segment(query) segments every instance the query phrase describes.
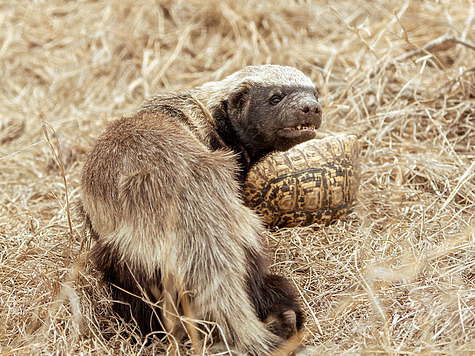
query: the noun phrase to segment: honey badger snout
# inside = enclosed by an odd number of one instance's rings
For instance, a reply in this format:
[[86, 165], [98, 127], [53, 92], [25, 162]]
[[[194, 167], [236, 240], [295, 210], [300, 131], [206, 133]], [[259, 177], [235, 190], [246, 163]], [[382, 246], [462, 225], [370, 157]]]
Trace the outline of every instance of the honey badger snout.
[[284, 151], [300, 143], [307, 141], [316, 137], [316, 130], [321, 127], [322, 119], [322, 109], [316, 95], [315, 90], [304, 90], [300, 89], [289, 95], [288, 100], [284, 102], [282, 113], [277, 122], [280, 127], [274, 136], [274, 148], [281, 151]]
[[312, 115], [316, 114], [317, 115], [321, 115], [321, 107], [318, 101], [313, 99], [306, 99], [308, 100], [303, 100], [299, 103], [298, 108], [303, 114]]
[[305, 123], [309, 124], [317, 130], [321, 125], [322, 119], [322, 109], [320, 104], [317, 100], [312, 97], [306, 97], [300, 99], [297, 103], [295, 109], [301, 121]]

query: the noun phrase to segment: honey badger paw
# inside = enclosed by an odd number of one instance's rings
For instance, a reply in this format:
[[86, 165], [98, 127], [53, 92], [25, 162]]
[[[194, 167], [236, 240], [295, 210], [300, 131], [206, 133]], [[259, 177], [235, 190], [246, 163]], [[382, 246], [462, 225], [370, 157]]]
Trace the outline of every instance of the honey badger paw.
[[298, 330], [297, 327], [297, 316], [296, 312], [292, 309], [287, 309], [287, 306], [283, 305], [278, 305], [270, 310], [270, 314], [264, 321], [270, 331], [277, 335], [285, 339], [287, 339], [296, 334]]
[[286, 340], [296, 334], [303, 327], [304, 321], [304, 314], [298, 300], [296, 292], [289, 280], [280, 275], [268, 274], [264, 278], [260, 291], [260, 299], [255, 301], [256, 309], [261, 319], [271, 332]]

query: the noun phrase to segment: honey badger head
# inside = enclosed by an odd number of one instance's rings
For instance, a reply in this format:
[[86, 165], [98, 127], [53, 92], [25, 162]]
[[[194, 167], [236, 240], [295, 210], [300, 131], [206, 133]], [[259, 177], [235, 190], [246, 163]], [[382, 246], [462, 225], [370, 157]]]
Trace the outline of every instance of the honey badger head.
[[211, 92], [208, 105], [217, 123], [217, 129], [225, 142], [235, 150], [237, 145], [248, 154], [252, 164], [270, 152], [287, 150], [295, 145], [315, 137], [315, 130], [321, 126], [321, 107], [318, 101], [318, 94], [312, 81], [300, 71], [292, 67], [272, 65], [246, 67], [242, 70], [231, 75], [220, 82], [209, 83], [201, 88], [209, 87], [205, 91]]

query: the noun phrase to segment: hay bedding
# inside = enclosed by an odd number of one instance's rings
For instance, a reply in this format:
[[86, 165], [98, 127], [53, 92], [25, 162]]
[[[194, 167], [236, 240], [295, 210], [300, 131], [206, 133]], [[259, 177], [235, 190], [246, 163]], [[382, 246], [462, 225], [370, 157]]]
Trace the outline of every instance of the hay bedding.
[[2, 354], [50, 353], [133, 354], [166, 353], [166, 345], [134, 343], [121, 332], [129, 327], [111, 314], [106, 287], [99, 284], [85, 257], [89, 242], [81, 243], [81, 226], [66, 198], [66, 186], [71, 206], [78, 197], [80, 164], [85, 151], [109, 121], [132, 111], [144, 97], [158, 90], [183, 88], [219, 78], [249, 64], [276, 63], [296, 66], [312, 77], [321, 93], [326, 120], [318, 135], [342, 133], [357, 134], [362, 143], [362, 180], [358, 203], [347, 220], [326, 228], [310, 227], [268, 232], [276, 269], [296, 281], [308, 314], [306, 341], [320, 353], [447, 354], [475, 353], [475, 208], [474, 6], [470, 1], [358, 1], [341, 1], [317, 4], [307, 1], [162, 1], [150, 2], [120, 1], [5, 1], [0, 2], [0, 63], [2, 75], [0, 89], [0, 347]]

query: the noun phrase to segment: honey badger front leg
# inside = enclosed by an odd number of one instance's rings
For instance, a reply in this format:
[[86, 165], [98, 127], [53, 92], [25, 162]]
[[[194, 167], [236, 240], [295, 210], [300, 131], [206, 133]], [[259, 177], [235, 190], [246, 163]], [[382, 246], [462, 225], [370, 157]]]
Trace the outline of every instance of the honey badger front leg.
[[304, 315], [297, 298], [295, 290], [288, 280], [280, 275], [272, 274], [268, 272], [267, 262], [261, 255], [253, 254], [248, 251], [248, 262], [249, 276], [247, 282], [248, 292], [258, 316], [267, 326], [273, 333], [285, 339], [289, 338], [295, 334], [302, 328], [304, 320]]

